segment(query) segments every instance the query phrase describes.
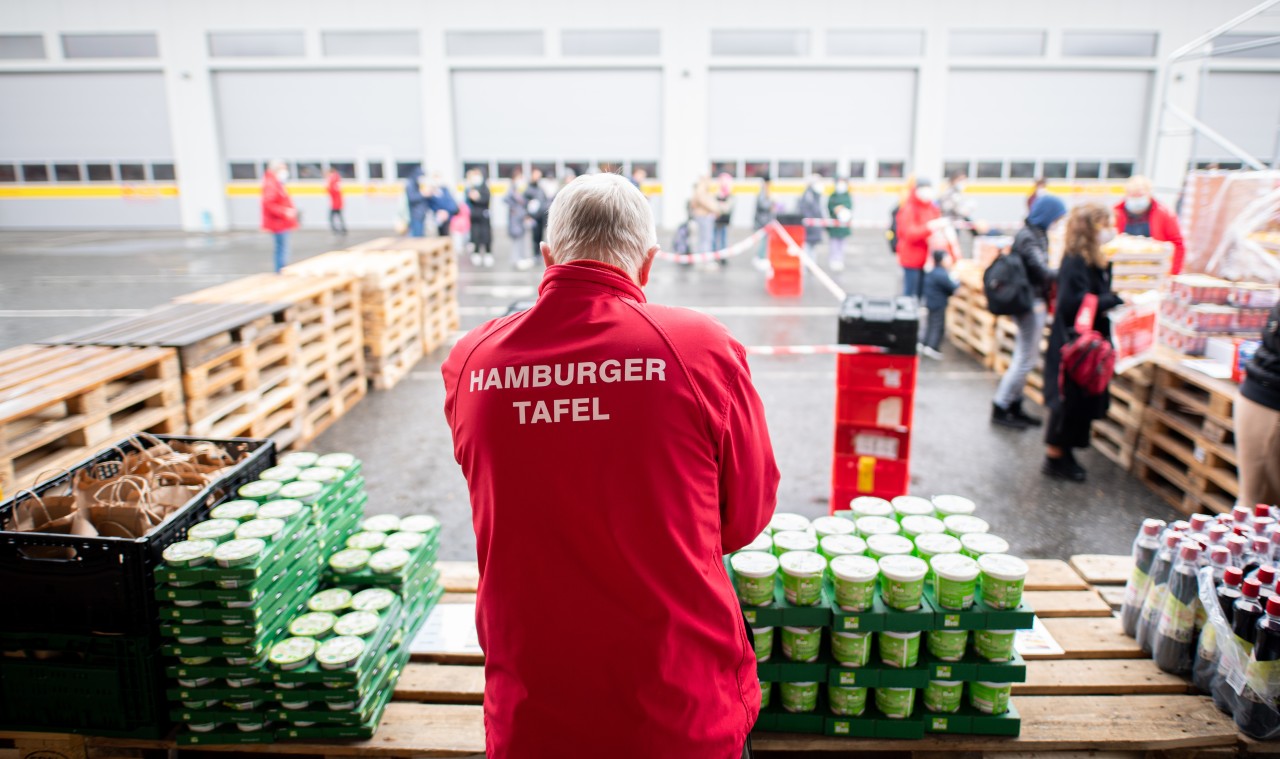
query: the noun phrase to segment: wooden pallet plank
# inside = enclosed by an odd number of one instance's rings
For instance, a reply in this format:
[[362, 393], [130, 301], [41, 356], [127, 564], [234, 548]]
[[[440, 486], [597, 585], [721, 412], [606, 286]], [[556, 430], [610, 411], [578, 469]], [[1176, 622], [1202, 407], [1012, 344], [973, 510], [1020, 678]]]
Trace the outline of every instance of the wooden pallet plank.
[[457, 593], [476, 592], [478, 588], [479, 576], [477, 563], [469, 561], [437, 561], [436, 568], [441, 572], [440, 581], [442, 586], [448, 592]]
[[1185, 678], [1164, 672], [1150, 659], [1104, 659], [1100, 660], [1048, 660], [1027, 662], [1027, 682], [1014, 685], [1014, 695], [1119, 695], [1142, 694], [1181, 694], [1191, 692], [1191, 685]]
[[410, 663], [405, 668], [395, 688], [394, 699], [398, 701], [407, 701], [441, 703], [479, 704], [483, 702], [485, 679], [484, 666], [423, 663]]
[[1133, 570], [1133, 561], [1131, 556], [1125, 555], [1093, 554], [1080, 554], [1070, 557], [1069, 564], [1091, 585], [1124, 585], [1129, 579]]
[[1065, 562], [1060, 560], [1027, 560], [1029, 571], [1024, 585], [1026, 591], [1059, 591], [1084, 590], [1088, 589], [1088, 583], [1069, 565]]
[[1125, 635], [1117, 617], [1098, 617], [1080, 618], [1068, 617], [1043, 619], [1044, 626], [1064, 650], [1064, 654], [1052, 656], [1033, 655], [1025, 657], [1029, 660], [1036, 659], [1127, 659], [1144, 658], [1145, 654], [1135, 640]]
[[1036, 613], [1042, 619], [1069, 617], [1110, 617], [1112, 610], [1094, 590], [1084, 590], [1082, 591], [1024, 591], [1024, 600]]
[[1103, 599], [1111, 607], [1113, 611], [1119, 611], [1122, 607], [1126, 593], [1125, 586], [1101, 586], [1095, 589]]

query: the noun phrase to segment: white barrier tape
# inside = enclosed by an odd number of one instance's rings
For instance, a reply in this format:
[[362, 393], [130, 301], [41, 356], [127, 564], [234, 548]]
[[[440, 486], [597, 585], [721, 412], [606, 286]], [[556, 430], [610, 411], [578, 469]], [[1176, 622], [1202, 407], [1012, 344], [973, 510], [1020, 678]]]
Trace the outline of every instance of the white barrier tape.
[[[833, 219], [811, 217], [802, 219], [802, 224], [807, 227], [814, 227], [833, 228], [840, 227], [853, 229], [886, 230], [889, 225], [869, 220], [852, 220], [845, 222]], [[985, 228], [990, 230], [1015, 231], [1021, 228], [1024, 224], [1013, 222], [1004, 222], [1000, 223], [985, 223]], [[977, 224], [967, 221], [951, 221], [951, 226], [958, 230], [974, 230]]]
[[787, 245], [789, 254], [800, 258], [802, 263], [818, 281], [842, 303], [848, 294], [815, 262], [807, 255], [802, 246], [798, 245], [782, 225], [775, 220], [765, 229], [772, 229], [774, 234], [778, 235]]
[[657, 257], [661, 259], [684, 264], [723, 260], [740, 255], [756, 247], [765, 234], [765, 227], [740, 241], [723, 249], [704, 253], [682, 254], [671, 253], [660, 250]]
[[751, 355], [770, 355], [774, 356], [795, 355], [841, 355], [882, 354], [887, 352], [886, 348], [875, 346], [852, 345], [832, 344], [834, 345], [760, 346], [744, 346], [747, 353]]

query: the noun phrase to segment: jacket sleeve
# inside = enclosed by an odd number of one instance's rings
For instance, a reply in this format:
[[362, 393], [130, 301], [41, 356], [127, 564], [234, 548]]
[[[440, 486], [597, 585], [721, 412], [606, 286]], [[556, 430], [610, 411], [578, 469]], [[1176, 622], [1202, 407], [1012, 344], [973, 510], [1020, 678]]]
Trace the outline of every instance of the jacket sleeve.
[[720, 445], [720, 498], [722, 550], [726, 553], [740, 549], [765, 529], [774, 512], [780, 475], [776, 465], [761, 400], [752, 383], [744, 349], [734, 342], [733, 350], [738, 369], [727, 388], [728, 396]]
[[1047, 252], [1033, 234], [1026, 234], [1023, 239], [1023, 244], [1016, 247], [1016, 251], [1021, 257], [1028, 274], [1029, 279], [1033, 285], [1048, 286], [1055, 278], [1055, 274], [1047, 265]]
[[1174, 249], [1171, 264], [1171, 273], [1175, 275], [1182, 273], [1186, 251], [1183, 237], [1177, 217], [1169, 211], [1162, 208], [1162, 212], [1165, 217], [1164, 232], [1164, 239], [1172, 244]]
[[908, 244], [913, 244], [927, 240], [931, 234], [925, 222], [915, 210], [912, 203], [904, 203], [899, 211], [897, 218], [897, 235], [899, 240]]
[[283, 219], [288, 217], [288, 211], [293, 207], [282, 187], [274, 185], [268, 185], [265, 191], [263, 199], [264, 210], [270, 216]]
[[939, 284], [948, 296], [953, 295], [959, 287], [959, 282], [951, 278], [951, 276], [945, 274], [941, 277], [939, 277]]

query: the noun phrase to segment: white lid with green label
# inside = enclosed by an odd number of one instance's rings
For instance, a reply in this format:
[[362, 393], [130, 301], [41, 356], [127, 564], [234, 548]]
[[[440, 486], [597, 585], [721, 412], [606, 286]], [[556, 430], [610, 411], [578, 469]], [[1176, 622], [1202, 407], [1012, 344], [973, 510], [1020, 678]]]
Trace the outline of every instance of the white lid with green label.
[[945, 533], [945, 524], [940, 520], [930, 516], [917, 515], [905, 516], [901, 521], [902, 530], [915, 535], [932, 534], [941, 534]]
[[318, 467], [329, 467], [344, 470], [350, 469], [356, 462], [356, 458], [353, 454], [342, 452], [336, 452], [323, 455], [313, 464]]
[[285, 499], [296, 499], [308, 503], [314, 501], [318, 495], [322, 492], [324, 485], [318, 482], [302, 481], [296, 481], [287, 484], [280, 488], [278, 496]]
[[386, 533], [365, 531], [356, 533], [350, 536], [346, 541], [346, 547], [366, 550], [371, 551], [377, 550], [383, 547], [387, 537]]
[[344, 574], [355, 572], [363, 568], [367, 565], [372, 554], [369, 550], [359, 549], [345, 549], [334, 554], [329, 560], [329, 566], [335, 573]]
[[409, 564], [411, 556], [406, 550], [394, 548], [385, 548], [371, 555], [368, 561], [368, 566], [376, 574], [391, 574], [399, 571]]
[[947, 531], [955, 535], [960, 535], [989, 532], [990, 526], [984, 519], [968, 515], [954, 515], [946, 517], [943, 521]]
[[830, 563], [830, 568], [833, 575], [846, 582], [859, 583], [874, 581], [878, 575], [879, 569], [877, 561], [869, 557], [853, 555], [843, 555], [834, 557]]
[[289, 623], [289, 631], [291, 635], [309, 638], [322, 638], [328, 635], [332, 631], [337, 620], [337, 616], [328, 612], [309, 612], [298, 616]]
[[331, 588], [316, 593], [307, 601], [307, 608], [313, 611], [336, 612], [349, 608], [352, 603], [353, 595], [349, 590], [342, 588]]
[[862, 496], [850, 500], [850, 507], [856, 518], [876, 516], [877, 517], [888, 517], [894, 514], [893, 505], [888, 501], [879, 497], [867, 496]]
[[915, 582], [923, 579], [928, 571], [928, 566], [925, 561], [914, 556], [902, 555], [883, 556], [879, 561], [879, 567], [881, 572], [887, 579], [898, 582]]
[[331, 670], [345, 668], [355, 663], [365, 651], [366, 645], [362, 638], [351, 636], [339, 636], [326, 641], [320, 645], [314, 657], [323, 669]]
[[259, 480], [242, 485], [238, 490], [237, 494], [244, 498], [259, 500], [269, 497], [280, 491], [282, 485], [280, 482], [271, 480]]
[[214, 507], [210, 513], [210, 518], [221, 519], [232, 519], [243, 522], [256, 516], [258, 505], [256, 501], [241, 499], [226, 502]]
[[789, 552], [796, 551], [817, 551], [818, 543], [817, 537], [806, 532], [800, 531], [780, 531], [774, 533], [773, 538], [774, 545], [779, 549]]
[[899, 517], [914, 516], [932, 516], [935, 512], [932, 502], [924, 498], [907, 495], [895, 497], [891, 503], [895, 512]]
[[916, 537], [915, 542], [917, 548], [920, 553], [929, 555], [959, 553], [962, 547], [959, 539], [953, 536], [945, 534], [921, 534]]
[[939, 577], [956, 582], [967, 582], [976, 578], [979, 572], [979, 567], [977, 562], [970, 558], [961, 554], [953, 553], [944, 553], [933, 556], [929, 562], [933, 570]]
[[779, 563], [783, 571], [787, 574], [794, 577], [810, 577], [820, 575], [826, 570], [827, 560], [819, 554], [809, 551], [790, 551], [779, 557]]
[[739, 550], [742, 551], [753, 551], [768, 552], [772, 551], [773, 545], [773, 541], [771, 535], [766, 532], [759, 535], [748, 544]]
[[956, 495], [943, 494], [933, 496], [932, 501], [937, 514], [942, 518], [954, 515], [972, 515], [976, 509], [975, 503], [970, 499]]
[[233, 519], [210, 519], [196, 524], [188, 529], [187, 536], [189, 540], [210, 540], [221, 542], [233, 535], [240, 522]]
[[285, 522], [280, 519], [260, 517], [241, 524], [235, 532], [237, 539], [248, 539], [257, 538], [268, 541], [277, 541], [283, 536], [286, 526]]
[[914, 544], [907, 538], [900, 535], [880, 534], [869, 536], [866, 540], [868, 552], [879, 556], [902, 555], [911, 554], [914, 549]]
[[745, 577], [754, 578], [764, 578], [773, 576], [778, 570], [779, 566], [778, 558], [769, 553], [750, 551], [741, 551], [733, 555], [729, 561], [734, 572]]
[[1011, 582], [1024, 580], [1029, 571], [1029, 567], [1022, 559], [1006, 554], [987, 554], [979, 557], [976, 562], [983, 573], [996, 579]]
[[260, 539], [252, 539], [235, 539], [222, 544], [214, 551], [214, 558], [218, 565], [225, 568], [237, 567], [252, 564], [266, 551], [266, 542]]
[[341, 479], [345, 473], [341, 470], [333, 467], [319, 466], [316, 466], [302, 470], [298, 476], [298, 481], [308, 481], [326, 483], [336, 482]]
[[229, 699], [222, 702], [226, 708], [238, 711], [253, 711], [261, 707], [263, 700], [259, 699]]
[[379, 532], [393, 532], [399, 530], [401, 520], [399, 516], [392, 514], [380, 514], [367, 517], [361, 523], [361, 529], [366, 531]]
[[222, 637], [221, 640], [223, 644], [236, 646], [249, 644], [254, 640], [250, 637]]
[[288, 521], [301, 516], [305, 513], [306, 507], [301, 501], [294, 499], [278, 499], [263, 503], [257, 513], [257, 518], [274, 518]]
[[775, 513], [768, 525], [768, 530], [772, 533], [787, 531], [805, 531], [809, 529], [811, 524], [809, 519], [799, 514], [783, 512]]
[[812, 527], [819, 538], [837, 535], [848, 535], [854, 533], [855, 527], [853, 521], [841, 517], [825, 516], [813, 520]]
[[259, 475], [259, 479], [264, 480], [278, 481], [282, 483], [292, 481], [297, 479], [302, 470], [301, 468], [295, 466], [285, 465], [278, 465], [265, 470]]
[[855, 535], [830, 535], [820, 540], [820, 549], [831, 556], [846, 555], [859, 555], [864, 554], [867, 548], [867, 542]]
[[165, 548], [161, 555], [165, 563], [172, 567], [193, 567], [202, 565], [210, 560], [218, 544], [212, 540], [188, 540], [177, 542]]
[[219, 727], [219, 723], [188, 723], [187, 726], [191, 731], [199, 733], [207, 733], [213, 731]]
[[1007, 554], [1010, 548], [1009, 543], [1001, 537], [987, 533], [962, 534], [959, 539], [964, 550], [980, 555], [987, 554]]
[[306, 451], [298, 451], [284, 454], [278, 458], [279, 464], [284, 465], [293, 466], [303, 469], [308, 468], [315, 465], [319, 457], [318, 453]]
[[417, 550], [426, 544], [427, 540], [423, 533], [404, 531], [387, 534], [385, 540], [384, 547], [398, 549], [412, 552]]
[[305, 709], [310, 705], [311, 701], [281, 701], [281, 706], [283, 709], [296, 711]]
[[407, 532], [424, 533], [429, 532], [440, 527], [440, 523], [436, 516], [421, 514], [403, 517], [398, 528], [402, 532]]
[[856, 522], [857, 531], [864, 536], [870, 536], [880, 534], [898, 534], [901, 529], [897, 521], [887, 517], [870, 516], [859, 518]]
[[372, 612], [380, 612], [391, 606], [396, 598], [396, 594], [392, 591], [385, 588], [370, 588], [356, 593], [351, 600], [351, 607], [356, 610]]
[[[318, 646], [317, 641], [310, 637], [301, 636], [287, 638], [273, 645], [268, 654], [269, 662], [286, 670], [299, 668], [306, 665], [316, 653]], [[292, 632], [293, 625], [290, 626]]]
[[212, 661], [212, 657], [206, 656], [199, 656], [197, 657], [179, 657], [180, 663], [187, 666], [202, 666], [208, 664]]
[[352, 611], [338, 619], [334, 627], [334, 632], [341, 636], [367, 637], [378, 629], [381, 623], [380, 615], [370, 611]]

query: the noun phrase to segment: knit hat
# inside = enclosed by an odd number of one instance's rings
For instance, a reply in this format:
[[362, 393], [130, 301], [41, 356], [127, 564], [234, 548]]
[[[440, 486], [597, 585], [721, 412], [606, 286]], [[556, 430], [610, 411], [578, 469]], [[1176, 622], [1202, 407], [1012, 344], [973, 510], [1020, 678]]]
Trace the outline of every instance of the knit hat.
[[1059, 219], [1066, 214], [1067, 210], [1064, 202], [1055, 195], [1044, 193], [1036, 198], [1031, 207], [1027, 219], [1027, 224], [1041, 228], [1046, 229]]

